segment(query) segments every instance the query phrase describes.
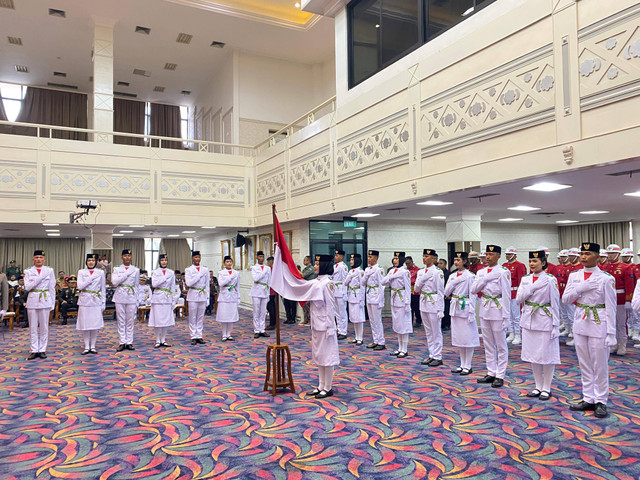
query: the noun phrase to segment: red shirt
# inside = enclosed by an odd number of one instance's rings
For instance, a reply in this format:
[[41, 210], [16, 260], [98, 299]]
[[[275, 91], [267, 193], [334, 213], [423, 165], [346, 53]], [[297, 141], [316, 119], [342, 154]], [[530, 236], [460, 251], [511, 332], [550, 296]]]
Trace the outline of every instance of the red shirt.
[[603, 270], [613, 276], [615, 280], [615, 285], [617, 301], [617, 305], [623, 305], [627, 302], [631, 301], [633, 295], [634, 289], [633, 270], [628, 267], [630, 266], [619, 261], [614, 262], [616, 263], [607, 263], [603, 265]]
[[559, 289], [560, 296], [562, 296], [566, 287], [569, 275], [573, 270], [572, 265], [568, 264], [560, 264], [556, 266], [556, 271], [555, 276], [557, 280]]
[[478, 263], [476, 264], [470, 264], [468, 270], [475, 275], [481, 267], [483, 267], [482, 263]]
[[526, 266], [522, 263], [517, 260], [511, 263], [507, 262], [501, 265], [506, 268], [510, 271], [511, 277], [511, 298], [514, 299], [516, 298], [517, 290], [523, 277], [527, 275]]
[[420, 270], [420, 268], [419, 268], [414, 264], [408, 271], [410, 272], [411, 290], [412, 294], [415, 295], [420, 295], [420, 292], [414, 292], [414, 287], [417, 277], [417, 275]]
[[549, 262], [547, 262], [548, 267], [547, 265], [546, 273], [556, 276], [556, 270], [558, 266]]

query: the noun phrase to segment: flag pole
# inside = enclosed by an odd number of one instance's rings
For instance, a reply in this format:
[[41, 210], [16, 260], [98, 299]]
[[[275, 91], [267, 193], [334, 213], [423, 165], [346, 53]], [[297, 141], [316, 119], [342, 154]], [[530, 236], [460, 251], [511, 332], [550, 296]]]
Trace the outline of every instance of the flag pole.
[[[275, 303], [276, 331], [276, 345], [281, 345], [280, 327], [279, 306], [279, 295], [276, 291], [274, 302]], [[273, 236], [274, 241], [277, 237], [276, 232], [276, 205], [274, 202], [272, 205]]]

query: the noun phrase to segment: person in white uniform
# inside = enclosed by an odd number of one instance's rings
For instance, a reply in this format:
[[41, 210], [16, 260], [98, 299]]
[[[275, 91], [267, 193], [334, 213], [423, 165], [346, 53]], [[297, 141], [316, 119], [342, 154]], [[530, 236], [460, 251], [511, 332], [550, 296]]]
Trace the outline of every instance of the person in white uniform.
[[358, 345], [363, 345], [363, 334], [365, 318], [364, 303], [365, 305], [365, 285], [363, 285], [364, 276], [364, 272], [361, 267], [362, 263], [362, 256], [359, 254], [351, 254], [350, 259], [350, 264], [351, 268], [344, 283], [347, 290], [347, 300], [349, 312], [349, 320], [354, 325], [355, 337], [350, 343]]
[[529, 251], [529, 267], [531, 274], [523, 277], [517, 291], [516, 300], [521, 308], [521, 315], [520, 322], [522, 341], [521, 360], [531, 363], [535, 384], [535, 388], [526, 396], [546, 401], [551, 397], [551, 385], [556, 365], [560, 365], [559, 340], [560, 312], [560, 297], [557, 279], [554, 275], [546, 273], [547, 263], [547, 258], [544, 250]]
[[441, 320], [444, 315], [444, 276], [442, 272], [435, 264], [438, 258], [435, 250], [431, 249], [423, 249], [423, 257], [424, 269], [419, 270], [413, 290], [420, 293], [420, 309], [422, 321], [425, 332], [429, 354], [429, 357], [421, 362], [424, 365], [435, 367], [443, 365], [442, 350], [443, 340], [441, 326]]
[[77, 280], [78, 288], [80, 293], [78, 300], [78, 311], [76, 329], [83, 332], [84, 348], [82, 355], [90, 354], [97, 354], [96, 346], [98, 330], [104, 328], [103, 312], [106, 306], [106, 279], [104, 270], [96, 267], [98, 259], [97, 255], [93, 254], [87, 254], [86, 263], [86, 268], [78, 271]]
[[265, 337], [271, 336], [265, 332], [265, 327], [267, 310], [266, 309], [269, 299], [271, 275], [271, 271], [270, 267], [264, 264], [265, 256], [263, 251], [258, 251], [256, 254], [257, 263], [252, 266], [251, 273], [253, 281], [253, 285], [249, 291], [253, 301], [253, 316], [254, 338]]
[[203, 339], [203, 329], [205, 310], [210, 302], [210, 282], [209, 269], [200, 265], [201, 261], [201, 256], [200, 251], [192, 251], [192, 265], [185, 270], [185, 284], [188, 289], [187, 295], [189, 318], [189, 327], [191, 339], [191, 345], [202, 344], [206, 343]]
[[171, 345], [166, 342], [166, 336], [168, 328], [175, 325], [175, 320], [173, 309], [175, 302], [174, 291], [176, 286], [174, 271], [168, 268], [168, 258], [166, 254], [159, 254], [159, 267], [152, 271], [151, 281], [153, 289], [149, 319], [149, 326], [154, 328], [156, 336], [156, 342], [153, 348], [170, 347]]
[[116, 350], [118, 352], [125, 350], [135, 350], [133, 345], [134, 325], [137, 314], [138, 298], [138, 292], [140, 281], [140, 272], [138, 268], [132, 265], [132, 254], [130, 249], [123, 249], [121, 256], [123, 264], [115, 267], [112, 272], [111, 277], [112, 285], [116, 288], [113, 298], [116, 309], [118, 331], [120, 343]]
[[236, 340], [231, 336], [233, 323], [239, 321], [238, 306], [240, 302], [239, 283], [239, 272], [233, 269], [233, 259], [229, 256], [224, 256], [224, 269], [220, 270], [218, 274], [218, 279], [220, 290], [218, 297], [218, 307], [216, 317], [216, 321], [222, 324], [222, 340], [223, 342]]
[[373, 340], [367, 347], [376, 350], [386, 350], [385, 344], [384, 329], [382, 321], [382, 310], [385, 304], [384, 289], [382, 282], [384, 276], [383, 269], [377, 264], [379, 256], [379, 251], [375, 250], [369, 250], [367, 260], [369, 265], [365, 270], [362, 284], [365, 288], [366, 306], [369, 317]]
[[603, 418], [608, 416], [607, 403], [609, 391], [609, 375], [608, 364], [610, 347], [617, 347], [616, 326], [617, 301], [614, 277], [598, 268], [600, 247], [597, 243], [586, 242], [581, 244], [580, 261], [584, 268], [571, 273], [562, 299], [563, 303], [576, 304], [573, 328], [575, 347], [581, 373], [583, 400], [577, 404], [570, 405], [570, 409], [576, 411], [594, 411], [596, 417]]
[[141, 306], [150, 306], [151, 303], [152, 293], [151, 287], [147, 283], [148, 277], [143, 274], [140, 277], [137, 293], [138, 305]]
[[405, 262], [405, 252], [395, 251], [392, 261], [393, 267], [388, 271], [386, 276], [382, 280], [381, 285], [389, 285], [391, 291], [390, 295], [391, 299], [392, 323], [393, 330], [398, 336], [398, 349], [389, 354], [398, 358], [405, 358], [408, 354], [408, 344], [409, 334], [413, 332], [410, 301], [411, 289], [410, 272], [406, 269]]
[[343, 340], [347, 338], [348, 319], [347, 314], [347, 298], [345, 285], [344, 283], [348, 274], [348, 268], [344, 262], [345, 250], [335, 250], [334, 262], [335, 262], [332, 278], [334, 285], [334, 295], [336, 299], [336, 318], [338, 335], [337, 336], [338, 340]]
[[478, 271], [471, 289], [471, 294], [475, 295], [481, 293], [479, 314], [480, 318], [485, 351], [486, 365], [488, 372], [483, 378], [477, 380], [478, 383], [490, 383], [493, 388], [501, 388], [504, 384], [504, 378], [508, 362], [508, 348], [505, 333], [510, 321], [511, 280], [509, 270], [497, 264], [501, 255], [501, 247], [496, 245], [487, 245], [485, 254], [487, 266]]
[[26, 304], [30, 326], [31, 352], [27, 360], [32, 360], [36, 358], [47, 358], [46, 352], [48, 344], [49, 330], [48, 331], [50, 311], [55, 308], [55, 294], [56, 278], [52, 268], [44, 266], [45, 260], [45, 250], [35, 250], [33, 257], [34, 266], [24, 271], [24, 289], [29, 292]]
[[451, 297], [450, 309], [451, 323], [451, 337], [452, 345], [458, 348], [460, 357], [460, 366], [450, 371], [454, 373], [458, 373], [463, 376], [469, 375], [472, 371], [472, 361], [474, 349], [480, 346], [478, 331], [475, 315], [476, 310], [475, 306], [477, 295], [471, 295], [471, 288], [476, 276], [468, 270], [468, 254], [464, 252], [455, 252], [454, 262], [457, 272], [451, 274], [447, 282], [444, 292], [445, 296]]

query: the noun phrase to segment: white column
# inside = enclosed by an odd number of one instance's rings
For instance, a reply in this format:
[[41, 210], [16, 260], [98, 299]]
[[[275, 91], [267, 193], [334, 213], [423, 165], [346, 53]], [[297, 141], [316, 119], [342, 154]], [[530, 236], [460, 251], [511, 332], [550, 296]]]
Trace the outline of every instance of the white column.
[[446, 237], [447, 243], [455, 243], [455, 250], [459, 251], [463, 250], [469, 252], [471, 249], [476, 250], [480, 248], [481, 236], [481, 215], [463, 214], [461, 215], [448, 217], [446, 223]]
[[[93, 107], [89, 114], [93, 118], [92, 126], [94, 130], [109, 132], [113, 131], [113, 69], [113, 32], [116, 21], [93, 16], [94, 31], [93, 52], [93, 93], [92, 102], [88, 102]], [[94, 137], [95, 142], [113, 143], [112, 136], [99, 134]]]

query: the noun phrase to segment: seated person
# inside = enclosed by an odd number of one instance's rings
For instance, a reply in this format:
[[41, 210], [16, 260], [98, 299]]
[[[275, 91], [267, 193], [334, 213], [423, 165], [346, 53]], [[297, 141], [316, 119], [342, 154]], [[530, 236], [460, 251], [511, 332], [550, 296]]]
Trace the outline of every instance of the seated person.
[[116, 288], [112, 286], [107, 286], [106, 289], [106, 303], [105, 310], [115, 310], [115, 302], [113, 302], [113, 296], [115, 292]]
[[78, 301], [79, 291], [77, 288], [77, 278], [73, 276], [68, 277], [66, 282], [68, 286], [60, 289], [57, 296], [57, 299], [59, 303], [59, 311], [62, 317], [61, 325], [66, 325], [68, 322], [68, 316], [69, 312], [78, 312], [78, 307], [77, 303]]
[[17, 275], [11, 275], [8, 280], [8, 284], [10, 288], [14, 288], [18, 286], [18, 278], [15, 276]]
[[18, 286], [14, 290], [14, 301], [16, 306], [15, 311], [17, 317], [20, 312], [22, 315], [22, 320], [20, 323], [20, 327], [25, 328], [29, 327], [28, 311], [25, 307], [27, 300], [28, 295], [28, 291], [24, 289], [24, 279], [22, 275], [18, 278]]

